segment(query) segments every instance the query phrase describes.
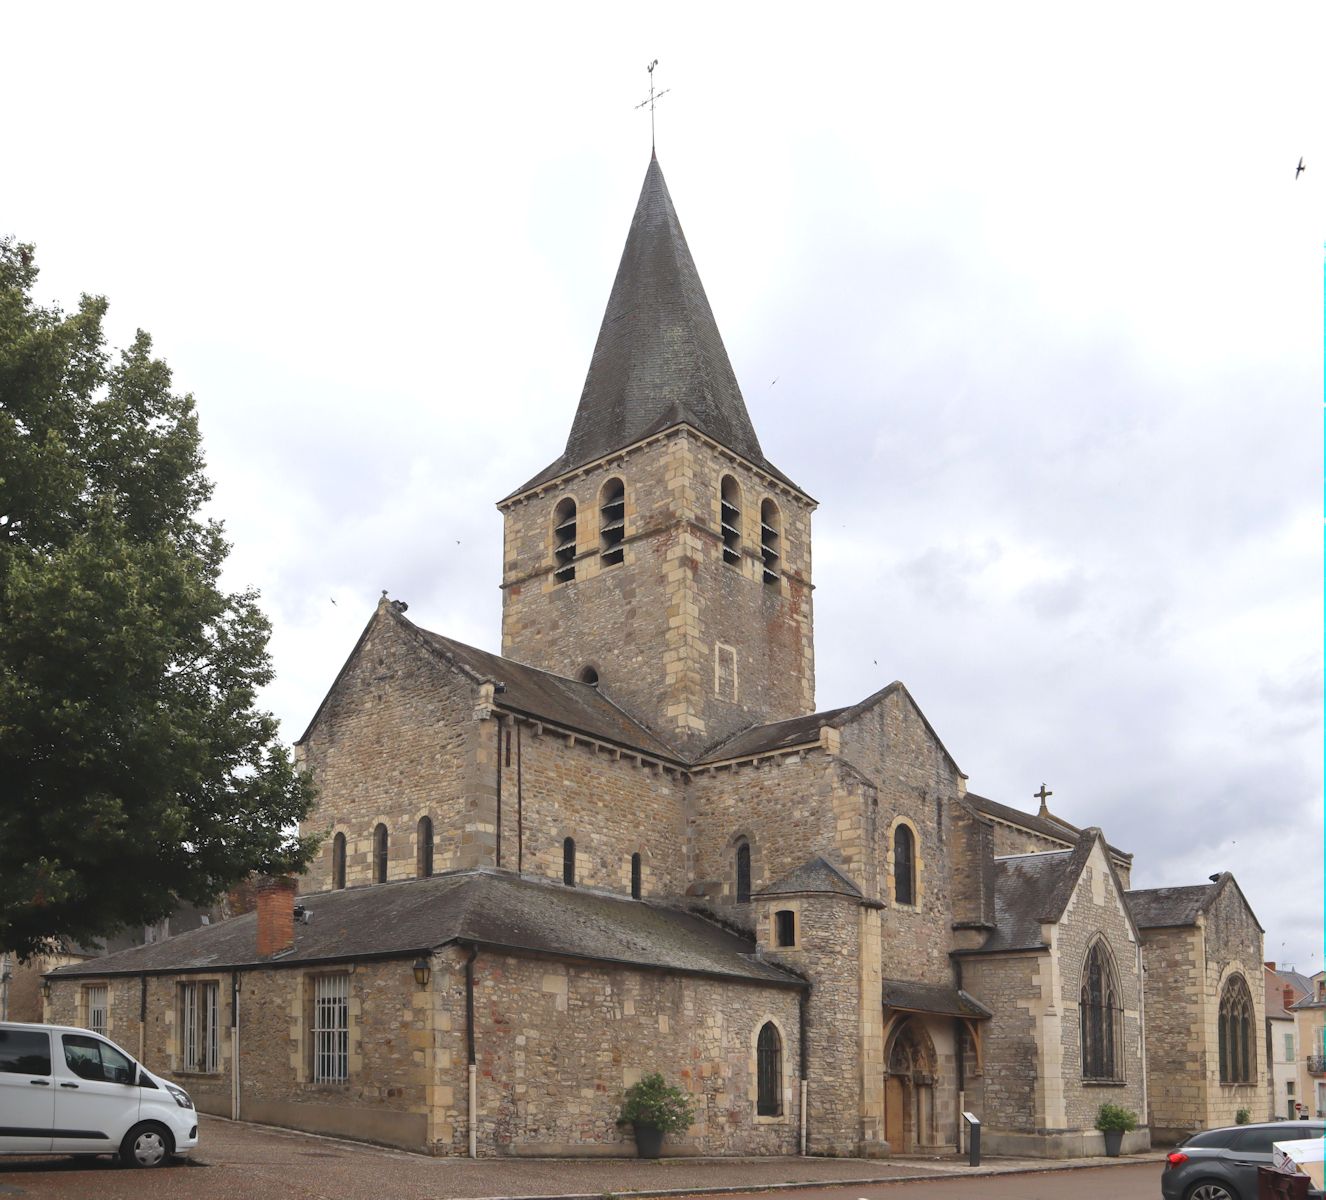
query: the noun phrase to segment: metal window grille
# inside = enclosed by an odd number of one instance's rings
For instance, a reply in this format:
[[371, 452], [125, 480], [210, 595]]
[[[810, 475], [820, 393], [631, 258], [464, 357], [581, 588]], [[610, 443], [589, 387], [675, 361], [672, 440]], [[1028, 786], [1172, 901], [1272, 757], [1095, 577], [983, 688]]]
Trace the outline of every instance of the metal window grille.
[[777, 1029], [772, 1022], [766, 1022], [759, 1032], [757, 1047], [757, 1115], [776, 1116], [781, 1115], [782, 1063], [781, 1041]]
[[87, 1027], [104, 1036], [107, 1030], [108, 990], [107, 985], [95, 985], [86, 987]]
[[348, 1080], [349, 1023], [348, 1018], [348, 976], [344, 975], [317, 976], [315, 983], [313, 1022], [313, 1082], [318, 1083], [340, 1083]]
[[182, 1067], [183, 1071], [210, 1073], [219, 1070], [218, 985], [213, 981], [181, 984], [181, 1023]]

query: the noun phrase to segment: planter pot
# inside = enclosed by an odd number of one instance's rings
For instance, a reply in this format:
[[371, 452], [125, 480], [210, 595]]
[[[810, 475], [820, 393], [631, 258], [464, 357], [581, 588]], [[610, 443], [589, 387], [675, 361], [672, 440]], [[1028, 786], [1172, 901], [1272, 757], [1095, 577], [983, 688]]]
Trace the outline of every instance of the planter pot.
[[1105, 1130], [1103, 1133], [1106, 1156], [1117, 1157], [1120, 1153], [1124, 1130]]
[[651, 1126], [637, 1124], [633, 1127], [636, 1141], [638, 1157], [645, 1158], [658, 1158], [661, 1153], [662, 1142], [664, 1136], [663, 1131]]

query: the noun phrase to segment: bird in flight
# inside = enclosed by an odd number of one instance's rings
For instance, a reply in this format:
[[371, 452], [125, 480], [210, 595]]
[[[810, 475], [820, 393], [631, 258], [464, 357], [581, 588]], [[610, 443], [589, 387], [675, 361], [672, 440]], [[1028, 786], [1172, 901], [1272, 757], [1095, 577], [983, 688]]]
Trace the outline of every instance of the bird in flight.
[[1295, 173], [1295, 180], [1305, 169], [1305, 165], [1302, 157], [1301, 156]]

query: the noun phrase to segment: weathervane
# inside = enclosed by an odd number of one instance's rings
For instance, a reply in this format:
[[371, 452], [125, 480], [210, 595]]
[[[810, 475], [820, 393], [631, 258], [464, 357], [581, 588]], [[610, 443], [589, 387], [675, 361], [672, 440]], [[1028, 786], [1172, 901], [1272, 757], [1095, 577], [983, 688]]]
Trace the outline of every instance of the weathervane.
[[654, 111], [656, 100], [669, 92], [672, 89], [665, 89], [656, 93], [654, 89], [653, 72], [658, 63], [657, 58], [647, 65], [650, 81], [650, 93], [648, 99], [635, 106], [637, 110], [648, 105], [651, 119], [651, 153], [654, 149], [655, 143], [654, 120]]

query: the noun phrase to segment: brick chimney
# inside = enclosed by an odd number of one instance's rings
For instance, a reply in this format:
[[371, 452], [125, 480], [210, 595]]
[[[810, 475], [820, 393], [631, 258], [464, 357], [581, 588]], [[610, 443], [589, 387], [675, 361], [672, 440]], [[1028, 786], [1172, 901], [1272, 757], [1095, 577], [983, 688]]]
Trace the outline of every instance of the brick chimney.
[[292, 948], [294, 943], [294, 901], [298, 883], [293, 877], [270, 877], [261, 880], [257, 886], [257, 952], [260, 957], [268, 957]]

